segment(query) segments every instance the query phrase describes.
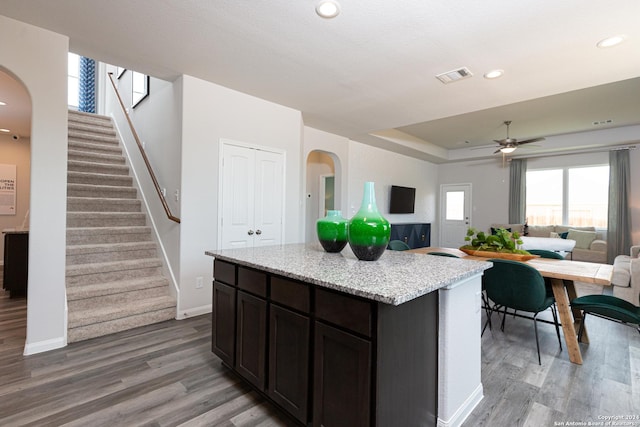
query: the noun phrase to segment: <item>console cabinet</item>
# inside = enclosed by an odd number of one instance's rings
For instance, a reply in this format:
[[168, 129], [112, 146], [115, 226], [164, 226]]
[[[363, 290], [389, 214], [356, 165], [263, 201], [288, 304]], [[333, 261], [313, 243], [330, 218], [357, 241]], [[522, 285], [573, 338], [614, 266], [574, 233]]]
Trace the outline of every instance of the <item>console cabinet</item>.
[[400, 240], [408, 244], [413, 249], [423, 247], [430, 247], [431, 223], [397, 223], [395, 224], [391, 224], [391, 231], [390, 240]]
[[28, 270], [29, 232], [4, 232], [4, 248], [3, 287], [10, 292], [10, 298], [23, 297], [27, 296]]
[[301, 426], [374, 426], [407, 425], [435, 426], [437, 413], [438, 339], [438, 293], [434, 292], [398, 306], [392, 306], [215, 258], [214, 265], [212, 332], [212, 350], [227, 365], [272, 402], [287, 412]]

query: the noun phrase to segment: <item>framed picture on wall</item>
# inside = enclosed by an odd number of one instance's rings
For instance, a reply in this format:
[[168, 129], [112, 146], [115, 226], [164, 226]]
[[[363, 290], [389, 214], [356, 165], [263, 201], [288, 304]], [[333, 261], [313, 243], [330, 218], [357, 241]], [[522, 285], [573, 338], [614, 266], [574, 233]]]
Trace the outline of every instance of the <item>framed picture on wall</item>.
[[0, 215], [16, 215], [16, 165], [4, 164], [0, 164]]

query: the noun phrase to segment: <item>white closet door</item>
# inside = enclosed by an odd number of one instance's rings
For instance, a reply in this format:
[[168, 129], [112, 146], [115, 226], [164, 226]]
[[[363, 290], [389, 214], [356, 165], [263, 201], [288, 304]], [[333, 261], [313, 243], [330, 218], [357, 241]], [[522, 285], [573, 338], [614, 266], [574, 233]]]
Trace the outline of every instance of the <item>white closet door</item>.
[[245, 247], [252, 247], [255, 233], [254, 224], [254, 206], [255, 170], [254, 166], [255, 158], [255, 150], [232, 145], [225, 145], [223, 153], [222, 178], [222, 194], [220, 199], [222, 203], [222, 227], [220, 231], [222, 236], [222, 249]]
[[282, 243], [284, 186], [284, 154], [277, 153], [229, 144], [224, 144], [223, 149], [221, 209], [222, 214], [221, 225], [221, 249], [260, 246], [278, 244]]
[[256, 150], [255, 163], [256, 166], [255, 171], [256, 184], [255, 189], [255, 226], [256, 230], [255, 241], [255, 246], [261, 246], [281, 244], [283, 213], [284, 184], [283, 179], [283, 155], [278, 153]]

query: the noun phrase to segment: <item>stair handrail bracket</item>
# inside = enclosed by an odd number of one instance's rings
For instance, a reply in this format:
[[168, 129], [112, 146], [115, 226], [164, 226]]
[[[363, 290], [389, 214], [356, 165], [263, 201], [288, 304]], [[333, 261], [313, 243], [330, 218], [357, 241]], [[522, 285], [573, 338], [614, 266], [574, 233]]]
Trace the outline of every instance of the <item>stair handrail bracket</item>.
[[113, 72], [107, 72], [116, 96], [129, 125], [131, 131], [152, 180], [157, 193], [168, 219], [177, 223], [181, 223], [180, 219], [172, 214], [165, 197], [162, 192], [155, 174], [148, 158], [143, 148], [142, 144], [131, 119], [118, 90], [113, 76]]

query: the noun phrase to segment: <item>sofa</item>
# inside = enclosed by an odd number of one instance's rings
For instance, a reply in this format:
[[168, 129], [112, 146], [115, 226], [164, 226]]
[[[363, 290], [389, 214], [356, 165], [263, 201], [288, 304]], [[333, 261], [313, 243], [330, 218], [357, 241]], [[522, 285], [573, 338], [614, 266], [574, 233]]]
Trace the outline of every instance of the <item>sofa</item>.
[[[602, 233], [598, 232], [594, 227], [576, 227], [560, 225], [528, 225], [525, 233], [525, 224], [492, 224], [491, 228], [505, 228], [519, 233], [524, 236], [552, 238], [564, 238], [577, 241], [571, 252], [570, 259], [577, 261], [583, 261], [607, 264], [607, 244]], [[542, 247], [535, 249], [546, 249]]]
[[632, 246], [629, 255], [619, 255], [614, 259], [612, 284], [613, 286], [613, 295], [623, 299], [637, 306], [640, 305], [640, 246]]

